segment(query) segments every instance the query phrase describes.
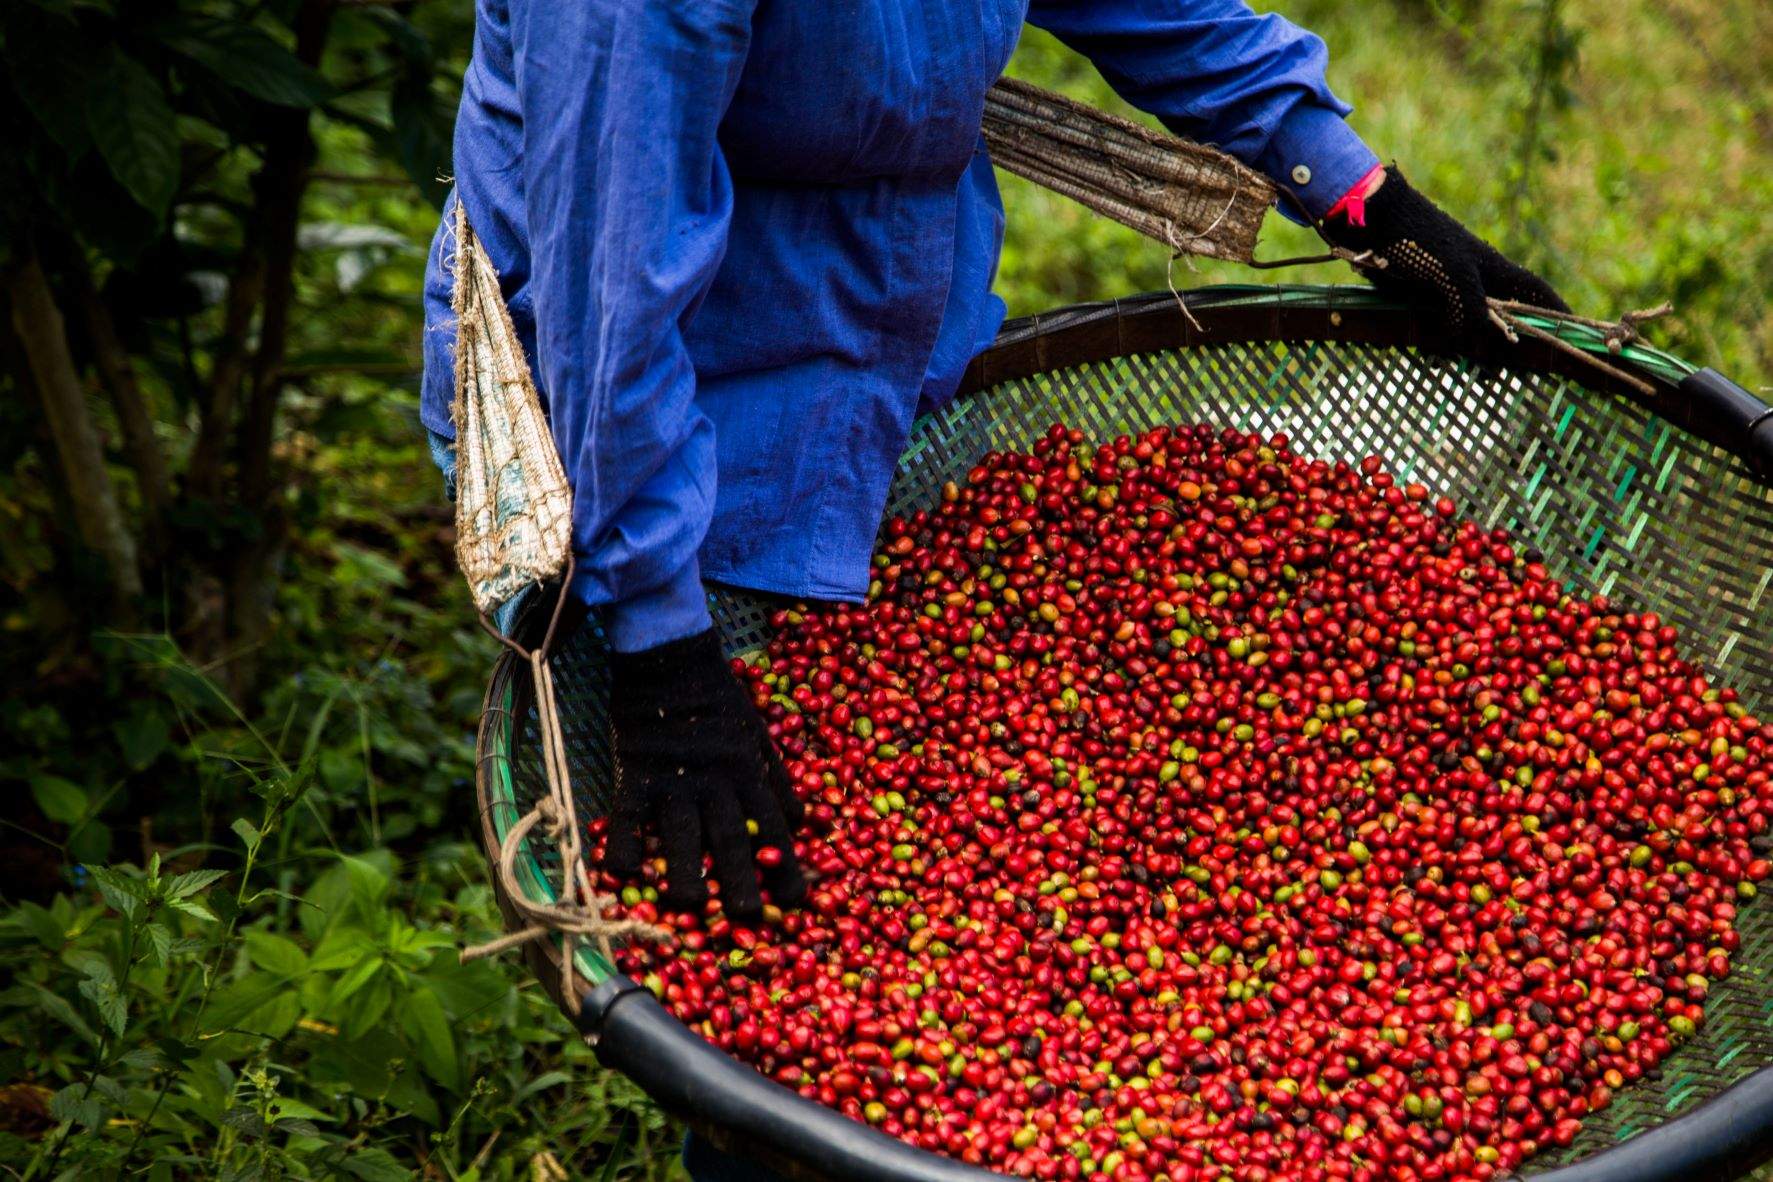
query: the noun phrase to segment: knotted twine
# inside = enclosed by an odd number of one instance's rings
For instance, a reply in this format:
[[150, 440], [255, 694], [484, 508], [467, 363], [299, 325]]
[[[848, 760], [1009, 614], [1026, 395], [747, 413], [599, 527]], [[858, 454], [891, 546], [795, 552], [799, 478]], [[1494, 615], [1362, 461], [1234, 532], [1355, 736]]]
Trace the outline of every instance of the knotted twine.
[[[458, 202], [454, 226], [455, 398], [451, 413], [457, 436], [456, 557], [469, 585], [482, 626], [530, 667], [547, 792], [502, 838], [495, 869], [505, 900], [526, 926], [488, 942], [461, 950], [462, 962], [478, 959], [558, 933], [562, 938], [560, 997], [573, 1013], [579, 1008], [574, 965], [576, 941], [590, 939], [609, 960], [613, 941], [633, 937], [662, 940], [667, 933], [652, 924], [607, 916], [615, 900], [594, 890], [583, 855], [582, 836], [550, 663], [572, 575], [570, 490], [522, 347], [501, 292], [495, 268]], [[554, 582], [559, 590], [543, 642], [532, 650], [502, 634], [488, 615], [525, 589]], [[538, 825], [557, 851], [561, 874], [554, 901], [531, 899], [517, 873], [517, 857]]]
[[[594, 889], [583, 856], [582, 837], [550, 662], [558, 621], [570, 586], [572, 565], [569, 560], [544, 642], [530, 650], [500, 633], [482, 613], [481, 625], [528, 664], [535, 693], [538, 731], [548, 792], [503, 836], [495, 869], [507, 902], [526, 926], [503, 936], [462, 950], [459, 958], [465, 963], [559, 933], [562, 938], [560, 996], [570, 1012], [577, 1014], [580, 1002], [575, 986], [574, 940], [592, 939], [606, 960], [613, 960], [612, 942], [632, 937], [663, 941], [668, 933], [653, 924], [631, 919], [610, 918], [607, 913], [616, 900]], [[539, 825], [555, 845], [562, 873], [555, 901], [536, 901], [524, 890], [517, 873], [517, 858], [532, 830]]]

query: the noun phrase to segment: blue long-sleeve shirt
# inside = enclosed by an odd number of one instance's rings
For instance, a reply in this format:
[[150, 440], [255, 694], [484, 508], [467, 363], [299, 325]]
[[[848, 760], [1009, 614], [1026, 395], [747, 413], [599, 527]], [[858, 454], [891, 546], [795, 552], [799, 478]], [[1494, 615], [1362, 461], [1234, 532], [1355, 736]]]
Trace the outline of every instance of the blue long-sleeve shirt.
[[[1121, 94], [1183, 135], [1220, 146], [1295, 190], [1311, 214], [1321, 214], [1377, 162], [1342, 120], [1349, 110], [1326, 87], [1323, 42], [1276, 16], [1256, 16], [1239, 0], [483, 0], [455, 133], [453, 204], [461, 202], [494, 263], [534, 368], [574, 493], [575, 593], [607, 613], [614, 644], [631, 651], [706, 627], [701, 579], [825, 600], [860, 597], [891, 472], [915, 416], [950, 399], [970, 358], [992, 341], [1005, 309], [990, 291], [1003, 232], [1002, 206], [979, 130], [985, 91], [1003, 70], [1026, 19], [1087, 55]], [[423, 423], [438, 435], [453, 435], [448, 241], [441, 227], [427, 266]]]

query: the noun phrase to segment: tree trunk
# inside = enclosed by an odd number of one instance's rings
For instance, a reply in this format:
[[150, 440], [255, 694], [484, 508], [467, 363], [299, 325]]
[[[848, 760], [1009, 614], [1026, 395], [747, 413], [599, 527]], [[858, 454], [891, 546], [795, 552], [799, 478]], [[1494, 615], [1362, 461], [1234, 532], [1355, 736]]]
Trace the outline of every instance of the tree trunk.
[[[256, 350], [247, 377], [247, 400], [239, 432], [238, 457], [242, 501], [250, 508], [260, 509], [275, 488], [270, 455], [275, 432], [276, 414], [284, 384], [283, 365], [286, 358], [291, 315], [295, 300], [295, 273], [300, 215], [316, 153], [308, 110], [291, 108], [273, 113], [263, 166], [254, 180], [255, 205], [260, 215], [264, 307]], [[336, 0], [306, 0], [294, 19], [295, 57], [307, 66], [318, 70], [332, 23]]]
[[[308, 110], [288, 109], [271, 114], [263, 165], [254, 179], [258, 289], [263, 305], [256, 349], [241, 378], [246, 397], [238, 428], [235, 455], [240, 504], [260, 519], [261, 536], [234, 552], [224, 583], [230, 659], [229, 681], [241, 697], [250, 694], [256, 681], [263, 647], [269, 637], [278, 577], [287, 540], [287, 515], [281, 499], [282, 480], [273, 456], [277, 412], [286, 381], [283, 371], [295, 298], [295, 276], [300, 215], [316, 153]], [[320, 67], [335, 10], [335, 0], [305, 0], [293, 19], [296, 58], [312, 68]]]
[[36, 254], [29, 254], [12, 268], [7, 278], [13, 327], [22, 347], [40, 397], [84, 543], [107, 562], [117, 609], [128, 618], [142, 590], [135, 540], [121, 512], [102, 449], [69, 348], [64, 321]]

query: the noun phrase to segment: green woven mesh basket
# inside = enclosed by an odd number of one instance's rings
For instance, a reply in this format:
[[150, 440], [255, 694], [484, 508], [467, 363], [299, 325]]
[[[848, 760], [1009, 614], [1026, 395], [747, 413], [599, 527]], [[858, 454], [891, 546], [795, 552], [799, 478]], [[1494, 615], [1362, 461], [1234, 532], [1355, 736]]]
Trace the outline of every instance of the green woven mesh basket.
[[[899, 463], [885, 511], [892, 515], [933, 503], [943, 482], [959, 478], [988, 450], [1026, 448], [1059, 419], [1101, 440], [1159, 425], [1199, 422], [1291, 436], [1299, 454], [1352, 460], [1378, 454], [1398, 476], [1453, 495], [1464, 513], [1541, 551], [1555, 573], [1577, 587], [1660, 613], [1681, 629], [1690, 652], [1764, 718], [1773, 706], [1773, 495], [1732, 447], [1751, 455], [1759, 404], [1732, 386], [1736, 403], [1715, 405], [1691, 389], [1692, 366], [1635, 344], [1612, 358], [1598, 333], [1572, 325], [1550, 325], [1577, 347], [1631, 373], [1632, 383], [1530, 340], [1501, 368], [1465, 360], [1407, 313], [1355, 288], [1232, 288], [1190, 292], [1188, 317], [1169, 295], [1073, 309], [1014, 323], [969, 374], [969, 389], [947, 409], [917, 422]], [[1575, 1162], [1673, 1119], [1773, 1063], [1773, 906], [1746, 906], [1734, 972], [1710, 997], [1704, 1031], [1667, 1059], [1656, 1077], [1625, 1089], [1570, 1148], [1534, 1158], [1533, 1171]], [[480, 803], [489, 849], [545, 790], [526, 694], [527, 673], [507, 657], [493, 677], [481, 737]], [[612, 780], [602, 636], [594, 623], [582, 629], [553, 661], [581, 817], [604, 812]], [[751, 651], [765, 642], [772, 601], [740, 590], [710, 589], [714, 617], [732, 653]], [[521, 867], [536, 898], [550, 897], [553, 847], [536, 840]], [[611, 965], [581, 950], [577, 968], [594, 983], [612, 977]], [[556, 947], [533, 952], [542, 980], [554, 988]], [[831, 1172], [789, 1152], [800, 1173]]]

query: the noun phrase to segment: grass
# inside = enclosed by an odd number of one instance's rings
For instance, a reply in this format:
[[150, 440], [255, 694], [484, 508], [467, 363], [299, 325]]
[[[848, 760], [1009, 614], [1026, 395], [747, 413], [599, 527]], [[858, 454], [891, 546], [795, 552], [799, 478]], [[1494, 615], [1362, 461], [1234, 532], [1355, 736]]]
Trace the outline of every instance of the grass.
[[[1655, 342], [1766, 394], [1773, 386], [1773, 72], [1773, 6], [1746, 0], [1709, 4], [1694, 0], [1514, 0], [1345, 4], [1334, 0], [1257, 0], [1257, 9], [1277, 11], [1320, 34], [1331, 48], [1331, 86], [1357, 108], [1350, 122], [1381, 155], [1462, 220], [1552, 281], [1578, 311], [1603, 317], [1672, 299], [1677, 311], [1649, 334]], [[1004, 176], [1008, 239], [998, 285], [1014, 314], [1164, 287], [1166, 250], [1021, 180]], [[1044, 33], [1030, 29], [1009, 72], [1138, 118], [1088, 65]], [[1271, 214], [1259, 257], [1283, 257], [1320, 251], [1314, 235]], [[1215, 261], [1175, 264], [1177, 285], [1253, 281], [1250, 269]], [[1255, 281], [1345, 282], [1350, 274], [1338, 264], [1269, 272]]]

